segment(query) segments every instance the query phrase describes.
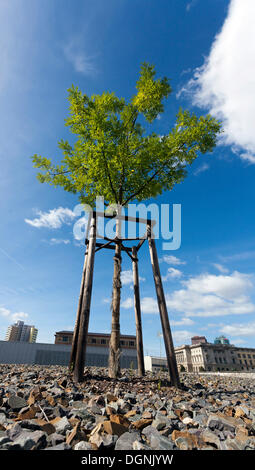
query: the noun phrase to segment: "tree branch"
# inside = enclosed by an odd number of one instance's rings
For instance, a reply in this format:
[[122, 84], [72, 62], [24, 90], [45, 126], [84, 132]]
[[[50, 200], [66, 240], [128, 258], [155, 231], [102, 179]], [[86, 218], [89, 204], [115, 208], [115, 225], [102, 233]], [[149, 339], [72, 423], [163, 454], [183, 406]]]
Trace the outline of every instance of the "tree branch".
[[113, 186], [109, 170], [106, 157], [103, 149], [102, 152], [104, 160], [106, 172], [108, 177], [111, 189], [115, 197], [116, 204], [117, 202], [118, 204], [118, 199], [117, 194]]

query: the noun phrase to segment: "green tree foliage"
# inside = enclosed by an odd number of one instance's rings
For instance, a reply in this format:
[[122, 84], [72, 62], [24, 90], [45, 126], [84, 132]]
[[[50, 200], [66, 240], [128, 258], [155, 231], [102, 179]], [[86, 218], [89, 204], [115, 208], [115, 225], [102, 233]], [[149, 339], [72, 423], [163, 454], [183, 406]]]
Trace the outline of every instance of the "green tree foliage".
[[77, 137], [73, 146], [67, 141], [60, 140], [59, 146], [63, 153], [63, 158], [60, 164], [54, 165], [50, 159], [37, 155], [33, 155], [33, 165], [40, 170], [37, 176], [39, 181], [62, 187], [67, 191], [79, 195], [80, 202], [89, 204], [93, 207], [97, 196], [103, 196], [106, 204], [118, 204], [125, 206], [134, 198], [139, 201], [155, 197], [183, 180], [186, 174], [186, 168], [201, 154], [212, 151], [216, 144], [217, 135], [220, 131], [220, 123], [209, 115], [198, 117], [188, 111], [180, 109], [174, 126], [167, 135], [162, 136], [153, 132], [149, 134], [138, 121], [142, 116], [148, 123], [152, 123], [164, 110], [163, 101], [172, 92], [167, 78], [155, 79], [155, 67], [144, 62], [141, 67], [139, 79], [136, 84], [137, 93], [127, 102], [124, 98], [119, 98], [113, 93], [107, 92], [89, 97], [73, 86], [69, 89], [70, 115], [65, 123]]

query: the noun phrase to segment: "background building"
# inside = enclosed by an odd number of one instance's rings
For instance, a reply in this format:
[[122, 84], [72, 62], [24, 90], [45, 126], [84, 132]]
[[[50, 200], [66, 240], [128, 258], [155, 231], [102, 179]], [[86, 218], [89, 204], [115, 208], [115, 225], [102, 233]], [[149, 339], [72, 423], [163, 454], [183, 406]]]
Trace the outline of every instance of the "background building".
[[214, 343], [215, 344], [230, 344], [229, 340], [223, 336], [218, 336], [220, 337], [215, 338]]
[[38, 331], [34, 326], [29, 325], [25, 325], [23, 321], [17, 321], [14, 325], [10, 325], [7, 330], [5, 341], [23, 342], [34, 343], [36, 342]]
[[[110, 334], [97, 333], [88, 333], [88, 340], [87, 345], [94, 347], [109, 347]], [[72, 344], [73, 331], [60, 331], [55, 333], [55, 344]], [[136, 349], [136, 337], [132, 335], [120, 335], [120, 344], [121, 348], [130, 349]]]
[[205, 336], [195, 336], [191, 338], [191, 344], [207, 343], [207, 340]]
[[230, 344], [228, 339], [224, 337], [218, 337], [214, 342], [214, 344], [202, 341], [199, 343], [189, 345], [185, 345], [175, 348], [176, 359], [179, 370], [184, 370], [189, 372], [210, 371], [250, 371], [255, 369], [255, 348], [248, 348], [236, 347]]
[[[236, 347], [230, 344], [228, 339], [224, 337], [217, 338], [219, 341], [212, 343], [208, 343], [205, 337], [200, 337], [196, 336], [196, 337], [191, 338], [192, 345], [184, 345], [175, 348], [175, 352], [178, 369], [179, 371], [194, 372], [200, 372], [235, 371], [244, 371], [246, 372], [255, 370], [255, 348], [248, 348]], [[145, 356], [145, 370], [152, 371], [167, 370], [167, 362], [166, 358], [160, 358], [149, 356]], [[199, 337], [202, 340], [198, 341]]]
[[[55, 344], [47, 344], [16, 340], [0, 341], [0, 363], [5, 364], [29, 364], [52, 365], [68, 365], [70, 359], [71, 347], [73, 332], [69, 331], [60, 331], [55, 334]], [[109, 343], [110, 335], [97, 333], [88, 333], [88, 343], [86, 348], [85, 363], [86, 366], [93, 366], [108, 367], [109, 349]], [[121, 335], [121, 347], [120, 364], [121, 368], [128, 368], [137, 369], [137, 361], [136, 340], [135, 336]], [[12, 337], [15, 338], [17, 326], [15, 325], [16, 330], [12, 330]]]

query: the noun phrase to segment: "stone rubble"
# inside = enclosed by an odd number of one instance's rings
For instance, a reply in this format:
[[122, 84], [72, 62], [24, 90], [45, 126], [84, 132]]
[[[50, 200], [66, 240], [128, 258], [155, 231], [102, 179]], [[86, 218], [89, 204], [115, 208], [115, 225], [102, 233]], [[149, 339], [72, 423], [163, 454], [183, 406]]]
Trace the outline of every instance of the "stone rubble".
[[168, 374], [164, 372], [146, 373], [145, 377], [138, 377], [133, 370], [122, 370], [122, 376], [118, 379], [109, 379], [107, 368], [89, 367], [85, 369], [86, 379], [80, 384], [75, 383], [66, 366], [14, 365], [1, 364], [0, 369], [0, 450], [80, 450], [84, 451], [103, 450], [160, 450], [164, 451], [181, 450], [255, 450], [255, 374], [236, 373], [226, 374], [181, 373], [182, 390], [169, 385]]

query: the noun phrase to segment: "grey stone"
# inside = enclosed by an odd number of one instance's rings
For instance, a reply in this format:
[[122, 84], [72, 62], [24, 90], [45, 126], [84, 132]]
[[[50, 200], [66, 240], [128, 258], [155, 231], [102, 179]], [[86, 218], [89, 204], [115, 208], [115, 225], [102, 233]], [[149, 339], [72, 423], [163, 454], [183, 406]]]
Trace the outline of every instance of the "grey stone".
[[52, 394], [55, 398], [59, 398], [65, 396], [65, 392], [61, 388], [57, 387], [52, 387], [54, 388], [49, 388], [48, 390], [49, 394]]
[[95, 425], [95, 420], [93, 421], [91, 420], [87, 422], [84, 425], [84, 429], [88, 431], [92, 431], [94, 429]]
[[4, 413], [0, 413], [0, 424], [3, 425], [4, 425], [4, 422], [5, 424], [7, 419], [5, 414]]
[[133, 450], [151, 450], [151, 447], [146, 444], [136, 440], [136, 441], [133, 442]]
[[32, 436], [33, 432], [31, 431], [26, 430], [22, 430], [22, 432], [16, 437], [14, 441], [10, 447], [11, 450], [31, 450], [34, 445], [35, 445], [35, 442]]
[[55, 451], [62, 450], [72, 450], [71, 446], [65, 443], [61, 443], [55, 446], [49, 447], [43, 450], [49, 451], [48, 450], [52, 451], [51, 450]]
[[76, 410], [81, 409], [85, 409], [83, 408], [87, 409], [87, 404], [85, 402], [81, 401], [72, 401], [72, 399], [69, 403], [69, 405], [70, 405], [72, 409]]
[[68, 430], [73, 428], [72, 427], [66, 416], [65, 416], [62, 418], [56, 423], [54, 425], [56, 432], [60, 434], [64, 433]]
[[0, 437], [0, 449], [4, 444], [8, 443], [12, 443], [12, 442], [8, 436], [4, 436], [6, 437]]
[[[152, 423], [152, 426], [155, 427], [158, 431], [167, 427], [171, 428], [172, 426], [172, 420], [165, 416], [160, 413], [157, 413], [155, 418]], [[175, 417], [176, 419], [176, 414]]]
[[168, 419], [172, 420], [176, 420], [178, 418], [176, 414], [175, 414], [173, 410], [169, 410], [167, 416]]
[[132, 409], [132, 407], [130, 403], [121, 398], [117, 400], [118, 410], [121, 414], [125, 414], [126, 413]]
[[161, 435], [162, 434], [155, 435], [157, 434], [152, 434], [151, 437], [150, 441], [150, 445], [153, 450], [171, 450], [174, 448], [174, 444], [173, 441], [166, 437]]
[[114, 446], [119, 436], [107, 434], [100, 434], [97, 432], [91, 436], [89, 440], [91, 444], [95, 444], [100, 450], [103, 448], [109, 448]]
[[8, 400], [8, 405], [14, 410], [19, 410], [25, 407], [27, 407], [27, 403], [25, 399], [16, 395], [12, 395]]
[[51, 433], [47, 438], [48, 443], [52, 446], [55, 446], [65, 441], [65, 436], [62, 435], [57, 433]]
[[142, 431], [142, 435], [144, 435], [150, 447], [155, 450], [170, 450], [174, 448], [174, 443], [168, 438], [160, 434], [159, 431], [153, 426], [152, 425], [145, 427]]
[[126, 393], [124, 396], [124, 400], [128, 400], [131, 404], [135, 404], [137, 400], [136, 399], [136, 394], [132, 393]]
[[[114, 401], [110, 402], [107, 406], [108, 406], [113, 409], [117, 412], [118, 412], [119, 406], [118, 402], [112, 402]], [[103, 409], [104, 409], [106, 408], [101, 408], [101, 413]]]
[[53, 415], [56, 417], [61, 417], [61, 418], [68, 415], [69, 411], [69, 410], [65, 408], [60, 405], [57, 405], [52, 411]]
[[216, 448], [220, 449], [220, 440], [218, 436], [214, 433], [208, 430], [204, 430], [201, 434], [201, 436], [206, 443], [209, 444], [213, 444], [217, 447]]
[[92, 450], [92, 446], [89, 442], [83, 441], [81, 441], [74, 446], [74, 450]]
[[93, 414], [97, 414], [101, 415], [102, 414], [100, 406], [99, 406], [95, 404], [93, 404], [93, 405], [89, 407], [89, 411]]
[[133, 443], [136, 441], [141, 441], [140, 434], [141, 433], [135, 432], [132, 433], [126, 432], [122, 434], [118, 439], [115, 446], [115, 450], [133, 450]]
[[228, 420], [218, 416], [213, 414], [209, 416], [207, 423], [207, 427], [212, 430], [214, 430], [216, 429], [220, 431], [227, 430], [234, 433], [235, 431], [235, 427], [227, 421]]
[[6, 432], [8, 436], [11, 440], [15, 440], [24, 430], [22, 428], [19, 423], [16, 423], [13, 427], [7, 430]]

